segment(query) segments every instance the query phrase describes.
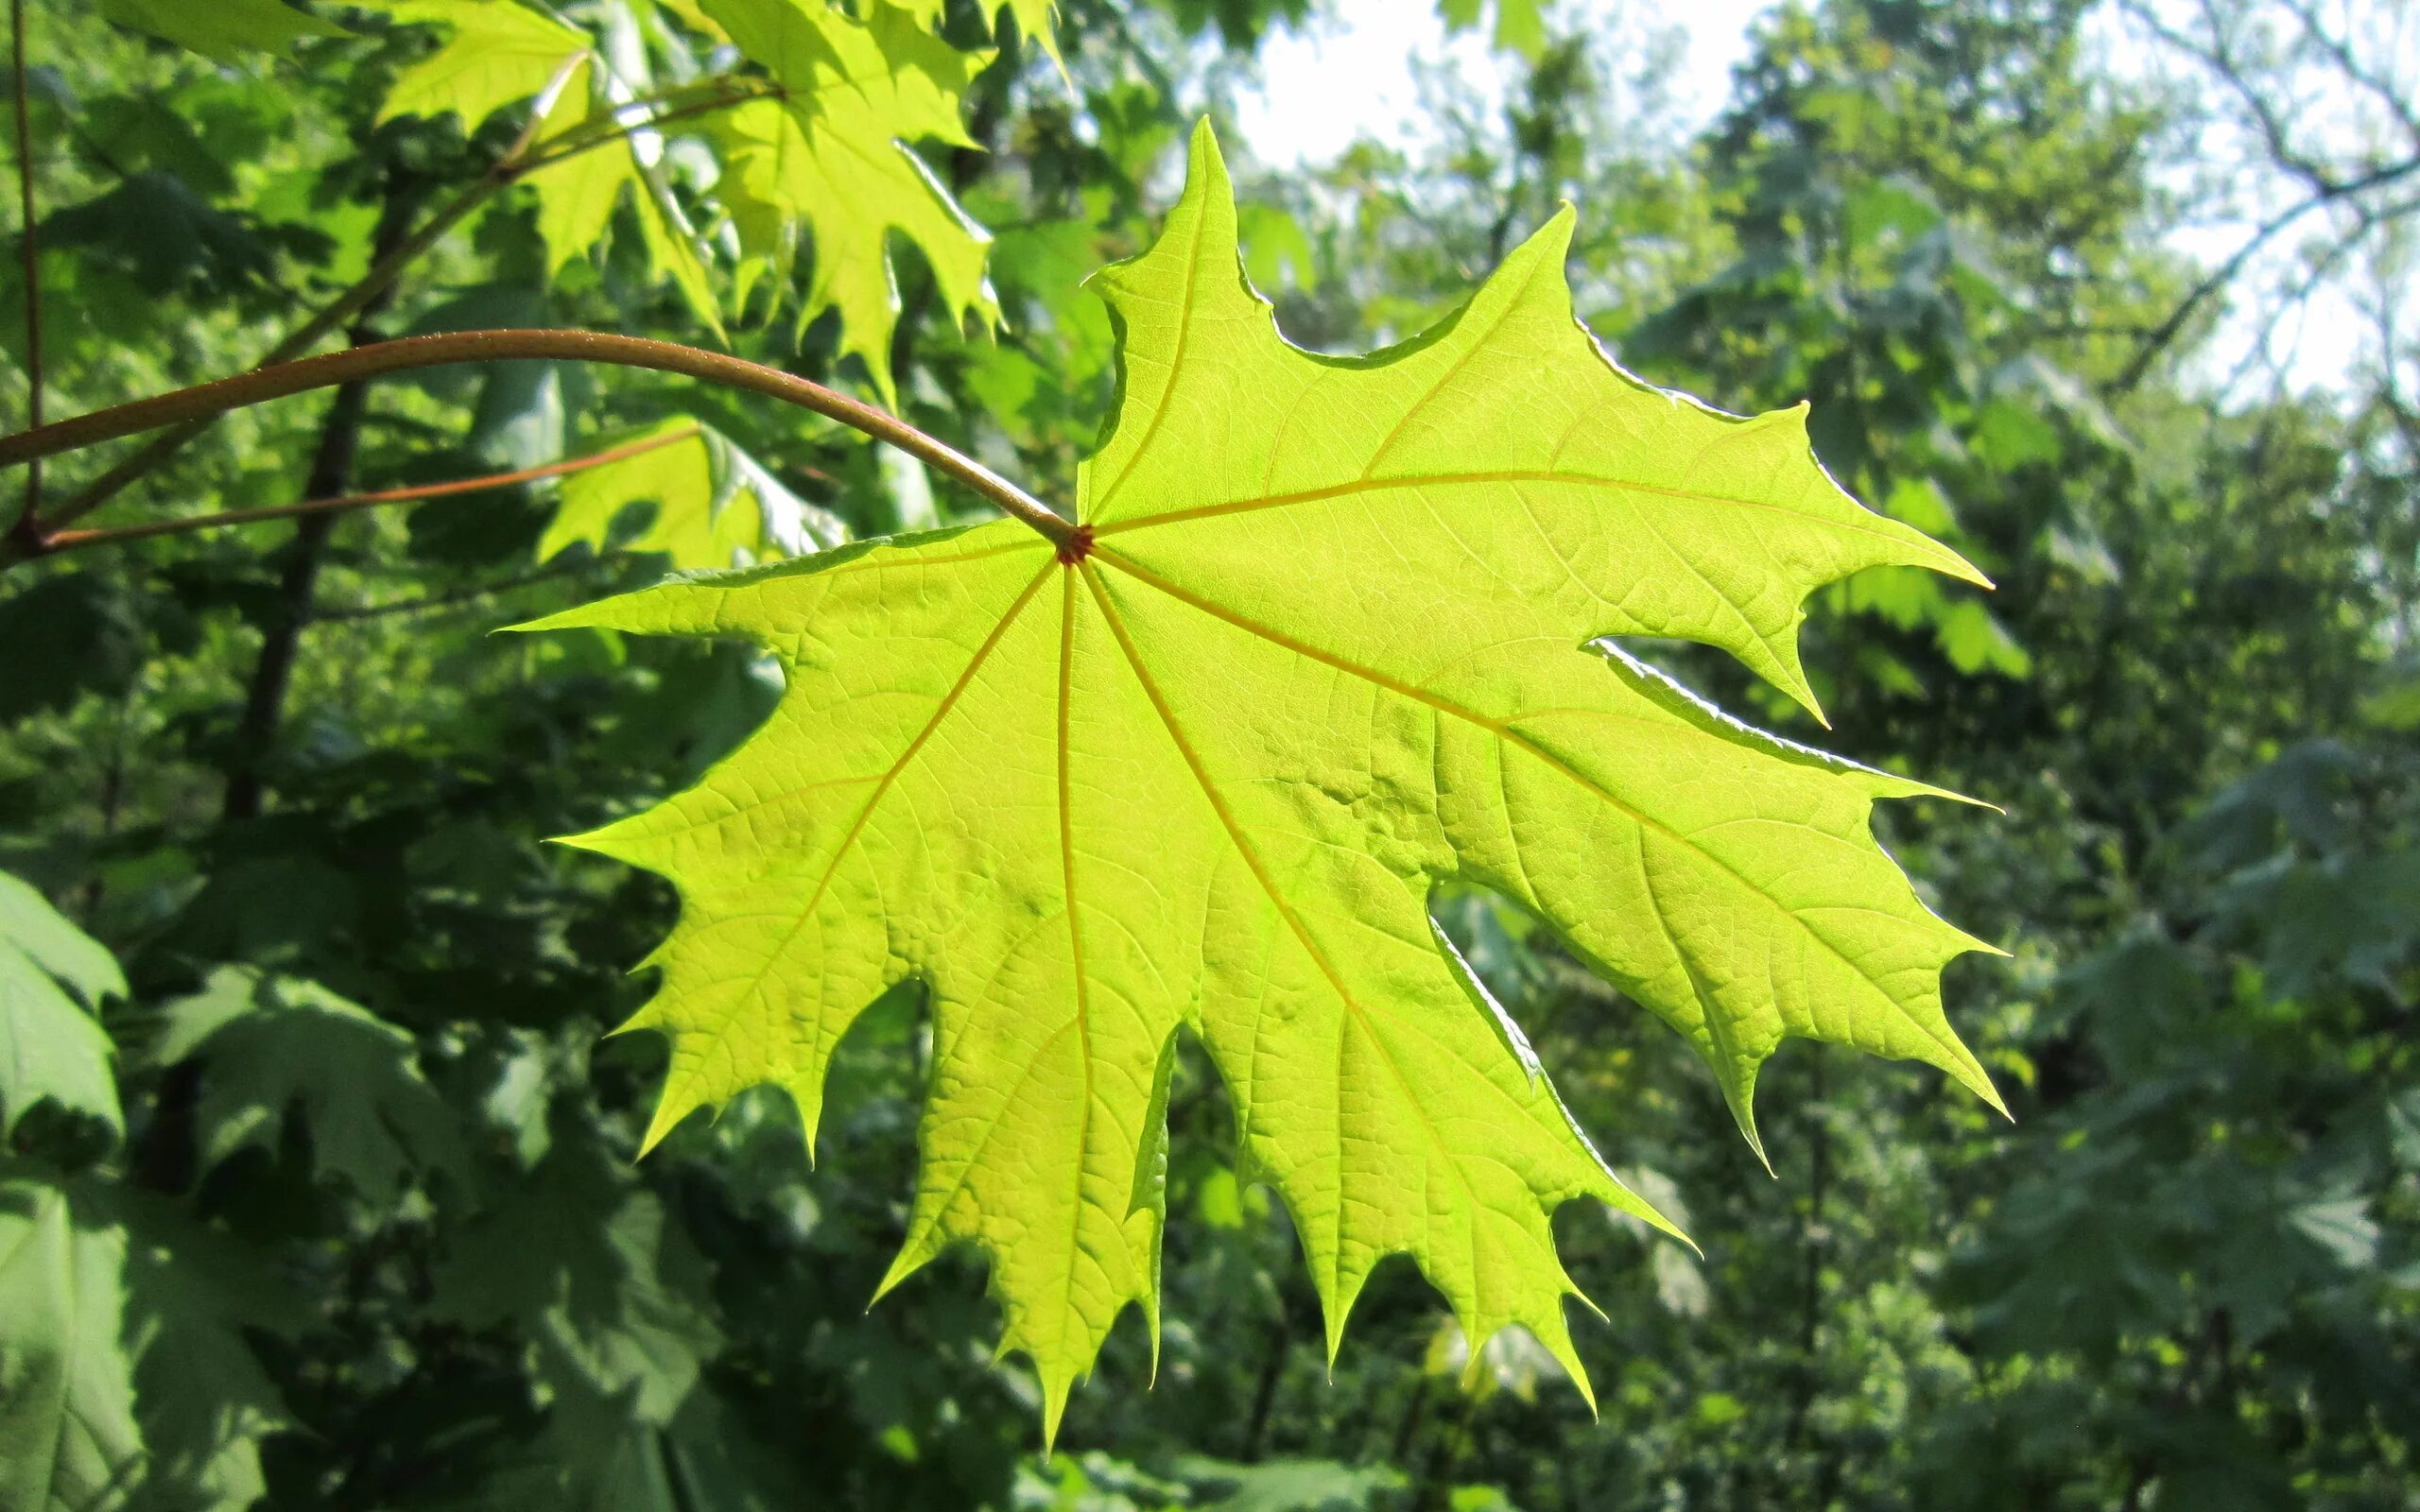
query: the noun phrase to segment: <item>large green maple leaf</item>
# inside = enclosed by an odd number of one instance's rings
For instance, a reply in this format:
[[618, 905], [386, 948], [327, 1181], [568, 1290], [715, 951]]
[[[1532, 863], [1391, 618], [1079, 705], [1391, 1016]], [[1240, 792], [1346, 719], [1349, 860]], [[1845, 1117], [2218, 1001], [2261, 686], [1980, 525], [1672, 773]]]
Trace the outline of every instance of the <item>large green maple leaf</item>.
[[126, 1249], [124, 1231], [98, 1223], [66, 1187], [13, 1165], [0, 1168], [0, 1506], [14, 1512], [79, 1512], [86, 1508], [123, 1505], [127, 1487], [138, 1482], [144, 1437], [134, 1417], [132, 1365], [121, 1342]]
[[1742, 420], [1645, 385], [1615, 367], [1574, 318], [1563, 269], [1568, 211], [1517, 250], [1465, 307], [1416, 340], [1364, 359], [1323, 358], [1288, 346], [1241, 273], [1230, 186], [1207, 129], [1195, 135], [1188, 188], [1152, 250], [1098, 276], [1120, 333], [1125, 374], [1115, 425], [1078, 480], [1080, 535], [1058, 549], [1014, 521], [852, 546], [754, 573], [675, 582], [540, 622], [750, 639], [782, 660], [788, 688], [766, 728], [688, 793], [573, 842], [665, 873], [683, 895], [682, 922], [654, 957], [662, 990], [631, 1022], [670, 1036], [673, 1059], [649, 1143], [689, 1112], [759, 1082], [786, 1087], [813, 1129], [833, 1046], [888, 984], [921, 978], [937, 1022], [920, 1187], [891, 1285], [957, 1240], [988, 1254], [1011, 1347], [1035, 1361], [1049, 1424], [1130, 1302], [1156, 1325], [1167, 1080], [1177, 1030], [1197, 1034], [1231, 1093], [1247, 1170], [1285, 1197], [1325, 1308], [1331, 1354], [1357, 1293], [1381, 1257], [1412, 1254], [1477, 1348], [1506, 1325], [1525, 1326], [1579, 1379], [1548, 1217], [1561, 1202], [1590, 1196], [1659, 1223], [1577, 1129], [1526, 1043], [1430, 920], [1428, 895], [1447, 878], [1495, 889], [1697, 1046], [1750, 1134], [1756, 1069], [1789, 1035], [1929, 1061], [1995, 1098], [1940, 1006], [1940, 968], [1980, 943], [1932, 916], [1868, 830], [1873, 800], [1937, 791], [1760, 734], [1718, 713], [1599, 637], [1679, 636], [1720, 646], [1810, 706], [1794, 634], [1813, 588], [1878, 563], [1978, 576], [1957, 555], [1846, 497], [1813, 460], [1800, 408]]

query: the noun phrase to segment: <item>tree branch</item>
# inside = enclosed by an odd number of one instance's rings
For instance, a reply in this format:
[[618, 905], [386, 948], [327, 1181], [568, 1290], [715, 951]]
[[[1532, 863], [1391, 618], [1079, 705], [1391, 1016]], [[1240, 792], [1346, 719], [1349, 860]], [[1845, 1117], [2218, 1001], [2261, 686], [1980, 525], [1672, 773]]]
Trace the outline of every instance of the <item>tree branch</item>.
[[[27, 96], [25, 0], [11, 0], [12, 60], [14, 90], [13, 109], [18, 156], [26, 341], [25, 364], [28, 388], [27, 426], [34, 429], [43, 423], [44, 385], [39, 263], [40, 255], [35, 213], [34, 172]], [[21, 510], [11, 528], [11, 535], [20, 541], [30, 539], [38, 529], [37, 515], [41, 501], [42, 471], [38, 462], [28, 467]]]
[[313, 606], [310, 618], [316, 623], [349, 623], [400, 614], [413, 614], [458, 607], [540, 583], [575, 576], [590, 564], [564, 564], [545, 567], [478, 586], [379, 603], [352, 606]]
[[471, 478], [349, 494], [285, 505], [241, 509], [112, 527], [61, 531], [41, 535], [34, 544], [34, 553], [48, 555], [97, 545], [318, 514], [336, 514], [397, 503], [409, 503], [494, 490], [577, 472], [645, 454], [698, 436], [700, 430], [694, 426], [553, 463]]
[[2280, 0], [2285, 9], [2296, 18], [2307, 37], [2325, 53], [2343, 76], [2360, 85], [2385, 108], [2402, 128], [2415, 147], [2420, 149], [2420, 112], [2416, 112], [2391, 77], [2363, 67], [2346, 40], [2328, 31], [2308, 0]]
[[1078, 526], [989, 468], [896, 417], [814, 382], [745, 359], [663, 341], [580, 331], [506, 329], [441, 334], [375, 343], [270, 367], [0, 438], [0, 466], [12, 466], [141, 432], [171, 426], [189, 427], [230, 410], [388, 373], [464, 363], [521, 359], [589, 362], [663, 371], [771, 397], [824, 416], [916, 456], [1063, 547], [1080, 541]]
[[2200, 281], [2150, 335], [2111, 387], [2113, 392], [2125, 393], [2139, 384], [2154, 362], [2204, 304], [2222, 291], [2264, 246], [2308, 215], [2329, 204], [2356, 197], [2420, 174], [2420, 156], [2380, 167], [2353, 180], [2335, 182], [2264, 221], [2229, 257]]
[[[354, 284], [271, 348], [259, 364], [265, 368], [297, 358], [352, 319], [394, 284], [404, 271], [493, 197], [533, 173], [621, 138], [630, 131], [722, 109], [765, 95], [765, 90], [739, 88], [746, 81], [724, 76], [666, 93], [665, 102], [704, 88], [713, 91], [712, 97], [637, 123], [624, 125], [617, 111], [603, 117], [603, 125], [587, 121], [549, 139], [535, 138], [543, 118], [535, 107], [518, 140], [481, 177], [467, 186], [372, 264]], [[201, 422], [181, 426], [146, 444], [62, 503], [43, 524], [55, 526], [72, 524], [152, 472], [199, 434]]]

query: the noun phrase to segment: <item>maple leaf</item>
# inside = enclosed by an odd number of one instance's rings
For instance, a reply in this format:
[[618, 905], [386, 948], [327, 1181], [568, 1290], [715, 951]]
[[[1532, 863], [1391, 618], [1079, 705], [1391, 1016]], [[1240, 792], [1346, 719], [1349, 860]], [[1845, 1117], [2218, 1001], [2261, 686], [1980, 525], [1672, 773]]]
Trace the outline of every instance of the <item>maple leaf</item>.
[[445, 1167], [459, 1158], [458, 1139], [444, 1106], [416, 1066], [410, 1036], [363, 1008], [314, 984], [230, 966], [214, 971], [198, 992], [164, 1005], [141, 1060], [156, 1070], [198, 1058], [202, 1071], [196, 1113], [201, 1164], [213, 1168], [247, 1146], [276, 1147], [289, 1108], [300, 1108], [310, 1132], [314, 1176], [341, 1178], [375, 1208], [391, 1208], [416, 1168]]
[[1981, 943], [1933, 917], [1869, 832], [1872, 801], [1939, 791], [1777, 740], [1731, 720], [1600, 637], [1682, 637], [1721, 647], [1812, 709], [1794, 634], [1814, 588], [1876, 564], [1914, 565], [1980, 581], [1956, 554], [1850, 500], [1814, 461], [1800, 408], [1742, 420], [1643, 384], [1616, 367], [1574, 318], [1564, 273], [1568, 209], [1512, 255], [1465, 307], [1413, 341], [1363, 359], [1323, 358], [1288, 346], [1241, 272], [1231, 190], [1207, 126], [1195, 133], [1188, 187], [1151, 250], [1098, 275], [1122, 342], [1121, 407], [1077, 487], [1080, 530], [1060, 548], [1013, 521], [855, 545], [753, 573], [674, 582], [537, 623], [749, 639], [780, 658], [788, 687], [764, 729], [688, 793], [571, 842], [666, 874], [683, 897], [681, 923], [654, 955], [661, 989], [631, 1023], [670, 1036], [672, 1061], [649, 1144], [690, 1111], [764, 1081], [787, 1088], [813, 1131], [833, 1046], [888, 985], [920, 978], [935, 1015], [934, 1063], [910, 1230], [885, 1288], [959, 1240], [988, 1254], [1009, 1348], [1034, 1360], [1048, 1433], [1120, 1312], [1137, 1304], [1156, 1332], [1167, 1086], [1176, 1031], [1198, 1035], [1232, 1097], [1246, 1170], [1287, 1201], [1324, 1308], [1331, 1358], [1354, 1298], [1381, 1257], [1408, 1252], [1448, 1300], [1474, 1359], [1501, 1328], [1526, 1327], [1582, 1385], [1548, 1218], [1561, 1202], [1586, 1196], [1669, 1228], [1617, 1180], [1567, 1114], [1527, 1043], [1430, 919], [1429, 893], [1448, 878], [1493, 890], [1533, 916], [1703, 1055], [1749, 1138], [1756, 1068], [1789, 1035], [1930, 1061], [1996, 1105], [1987, 1077], [1943, 1015], [1940, 967]]
[[110, 953], [56, 911], [37, 890], [16, 877], [0, 872], [0, 1137], [6, 1137], [28, 1109], [45, 1100], [104, 1125], [114, 1135], [123, 1133], [123, 1117], [111, 1063], [113, 1052], [111, 1039], [94, 1016], [106, 996], [125, 997], [129, 988]]
[[[997, 15], [1005, 13], [1014, 18], [1019, 34], [1041, 46], [1065, 78], [1067, 72], [1053, 31], [1057, 0], [979, 0], [978, 9], [988, 20], [996, 23]], [[884, 0], [886, 4], [914, 18], [924, 26], [937, 30], [944, 21], [948, 0]]]
[[120, 1342], [124, 1310], [126, 1245], [124, 1231], [95, 1222], [84, 1190], [13, 1172], [0, 1176], [0, 1506], [30, 1512], [75, 1512], [83, 1508], [121, 1504], [126, 1487], [135, 1482], [145, 1450], [135, 1418], [132, 1365]]
[[997, 302], [984, 271], [991, 237], [963, 212], [906, 143], [924, 138], [971, 148], [960, 121], [961, 93], [993, 54], [961, 52], [921, 29], [912, 15], [880, 5], [861, 23], [817, 0], [702, 0], [702, 7], [745, 55], [767, 68], [784, 90], [781, 98], [750, 101], [722, 115], [719, 127], [729, 179], [717, 189], [751, 265], [787, 280], [803, 233], [812, 245], [812, 266], [799, 318], [801, 327], [826, 307], [840, 315], [839, 351], [861, 359], [887, 403], [896, 404], [889, 355], [899, 305], [886, 240], [893, 230], [916, 242], [931, 270], [941, 308], [952, 318], [997, 321]]
[[675, 417], [617, 440], [635, 455], [572, 474], [562, 482], [559, 508], [536, 549], [541, 562], [578, 541], [602, 551], [612, 541], [611, 526], [622, 510], [635, 504], [652, 504], [655, 513], [645, 530], [618, 545], [627, 551], [665, 553], [678, 568], [722, 568], [792, 556], [838, 544], [848, 538], [844, 524], [830, 513], [799, 498], [742, 449], [694, 419]]
[[216, 0], [201, 6], [187, 0], [103, 0], [102, 13], [110, 20], [182, 46], [219, 62], [240, 62], [247, 52], [256, 50], [284, 53], [303, 38], [344, 36], [344, 29], [287, 6], [283, 0]]
[[438, 50], [401, 72], [379, 109], [378, 123], [412, 114], [434, 119], [450, 112], [458, 115], [464, 132], [472, 132], [497, 110], [541, 94], [591, 48], [588, 35], [578, 28], [510, 0], [358, 0], [361, 5], [403, 25], [441, 25], [452, 29]]
[[[839, 352], [857, 356], [887, 403], [897, 404], [889, 353], [900, 306], [887, 240], [894, 231], [916, 243], [933, 275], [939, 304], [952, 319], [996, 323], [999, 310], [985, 270], [991, 241], [906, 143], [927, 139], [971, 148], [960, 119], [963, 90], [994, 55], [961, 51], [925, 31], [912, 12], [879, 4], [861, 21], [821, 0], [705, 0], [676, 11], [769, 72], [780, 93], [737, 103], [700, 121], [724, 160], [706, 208], [726, 218], [738, 250], [732, 302], [742, 306], [760, 279], [789, 283], [803, 249], [810, 252], [806, 285], [795, 308], [799, 331], [827, 309], [839, 316]], [[634, 109], [643, 52], [600, 66], [590, 35], [508, 0], [363, 0], [398, 23], [451, 25], [447, 43], [400, 76], [379, 116], [458, 114], [467, 129], [507, 104], [536, 97], [545, 141], [617, 117], [627, 129], [621, 141], [569, 154], [525, 176], [539, 197], [538, 223], [551, 274], [603, 242], [620, 203], [633, 202], [650, 272], [670, 277], [693, 311], [720, 336], [725, 330], [711, 259], [665, 175], [663, 140]], [[1021, 21], [1032, 0], [1015, 0]]]
[[[635, 99], [627, 75], [635, 60], [615, 71], [598, 68], [588, 33], [509, 0], [364, 0], [364, 4], [403, 25], [441, 25], [452, 28], [441, 47], [400, 75], [378, 112], [380, 122], [412, 114], [432, 118], [453, 112], [468, 131], [508, 105], [532, 98], [543, 119], [542, 135], [550, 140], [606, 118]], [[539, 198], [538, 224], [551, 275], [604, 240], [616, 208], [628, 198], [633, 204], [648, 271], [671, 279], [692, 312], [718, 336], [725, 335], [718, 299], [697, 235], [663, 171], [662, 136], [632, 123], [617, 138], [526, 175]]]

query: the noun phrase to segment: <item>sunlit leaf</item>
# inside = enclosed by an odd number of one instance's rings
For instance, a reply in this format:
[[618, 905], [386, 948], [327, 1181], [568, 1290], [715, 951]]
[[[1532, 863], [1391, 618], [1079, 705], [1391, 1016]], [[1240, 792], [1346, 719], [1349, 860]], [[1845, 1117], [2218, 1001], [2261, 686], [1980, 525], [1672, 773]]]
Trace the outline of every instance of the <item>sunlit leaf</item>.
[[796, 496], [758, 462], [712, 428], [679, 416], [615, 443], [634, 453], [623, 459], [571, 474], [562, 484], [561, 504], [536, 552], [542, 561], [577, 542], [604, 550], [616, 517], [632, 505], [652, 505], [653, 515], [641, 534], [614, 543], [629, 551], [664, 553], [677, 568], [722, 568], [801, 555], [839, 544], [848, 531], [833, 514]]
[[124, 1297], [125, 1237], [120, 1229], [90, 1222], [65, 1188], [36, 1177], [0, 1180], [0, 1505], [27, 1512], [73, 1512], [120, 1504], [139, 1477], [144, 1444], [133, 1415], [131, 1366], [120, 1341]]
[[1123, 408], [1075, 489], [1085, 533], [1061, 550], [1014, 521], [851, 547], [753, 574], [677, 582], [539, 622], [752, 639], [782, 659], [789, 688], [764, 730], [694, 790], [575, 842], [668, 875], [685, 901], [656, 998], [631, 1022], [671, 1036], [672, 1068], [650, 1136], [756, 1082], [787, 1087], [814, 1128], [833, 1048], [862, 1009], [894, 981], [923, 979], [937, 1021], [921, 1183], [892, 1284], [961, 1240], [988, 1254], [1011, 1347], [1036, 1362], [1049, 1427], [1125, 1306], [1157, 1318], [1167, 1087], [1176, 1030], [1198, 1034], [1232, 1096], [1247, 1169], [1288, 1203], [1337, 1347], [1351, 1304], [1381, 1257], [1412, 1254], [1477, 1344], [1519, 1324], [1577, 1376], [1548, 1216], [1582, 1195], [1651, 1218], [1573, 1125], [1523, 1038], [1430, 922], [1428, 894], [1449, 878], [1502, 893], [1690, 1040], [1749, 1131], [1756, 1068], [1790, 1035], [1932, 1062], [1987, 1099], [1991, 1084], [1943, 1016], [1939, 969], [1980, 943], [1932, 916], [1868, 831], [1872, 801], [1935, 790], [1755, 733], [1597, 638], [1632, 633], [1706, 641], [1810, 704], [1794, 641], [1808, 592], [1863, 567], [1902, 562], [1974, 578], [1958, 556], [1848, 498], [1812, 460], [1801, 409], [1743, 421], [1642, 384], [1615, 367], [1573, 318], [1562, 267], [1568, 212], [1516, 251], [1463, 309], [1416, 340], [1366, 360], [1323, 359], [1287, 345], [1240, 272], [1229, 183], [1206, 128], [1196, 134], [1190, 184], [1152, 250], [1097, 280], [1122, 332]]
[[437, 51], [402, 72], [378, 112], [381, 122], [408, 114], [435, 118], [453, 112], [466, 132], [475, 129], [498, 109], [541, 94], [557, 85], [590, 49], [587, 34], [513, 0], [371, 0], [370, 7], [403, 24], [435, 24], [450, 26], [450, 34]]
[[933, 275], [940, 310], [952, 319], [997, 319], [996, 301], [983, 271], [990, 236], [964, 214], [908, 144], [921, 139], [972, 147], [959, 120], [961, 93], [991, 55], [960, 52], [922, 30], [911, 16], [879, 4], [862, 23], [817, 0], [703, 0], [703, 9], [724, 26], [743, 53], [770, 70], [783, 97], [748, 102], [719, 117], [729, 181], [717, 186], [747, 255], [784, 276], [810, 243], [812, 266], [800, 312], [801, 323], [830, 308], [841, 319], [840, 351], [857, 355], [887, 400], [893, 396], [889, 350], [900, 307], [887, 239], [894, 231], [916, 243]]

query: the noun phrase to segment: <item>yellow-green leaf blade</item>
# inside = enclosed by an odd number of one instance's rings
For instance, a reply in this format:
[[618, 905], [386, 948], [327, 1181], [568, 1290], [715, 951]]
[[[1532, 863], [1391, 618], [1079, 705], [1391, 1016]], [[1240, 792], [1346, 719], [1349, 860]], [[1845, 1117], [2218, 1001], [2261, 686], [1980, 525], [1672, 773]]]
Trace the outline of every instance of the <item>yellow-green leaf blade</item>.
[[954, 1241], [984, 1249], [1007, 1319], [1003, 1344], [1034, 1359], [1049, 1426], [1129, 1302], [1155, 1321], [1167, 1057], [1178, 1028], [1197, 1034], [1234, 1102], [1247, 1169], [1287, 1200], [1337, 1339], [1356, 1294], [1380, 1258], [1409, 1252], [1445, 1297], [1473, 1349], [1517, 1324], [1578, 1376], [1549, 1221], [1559, 1203], [1585, 1196], [1663, 1222], [1615, 1178], [1559, 1101], [1517, 1027], [1479, 988], [1427, 915], [1429, 895], [1448, 880], [1489, 887], [1531, 912], [1704, 1055], [1750, 1137], [1755, 1070], [1792, 1035], [1931, 1061], [1990, 1099], [1990, 1084], [1940, 1009], [1941, 965], [1980, 943], [1934, 918], [1870, 833], [1873, 801], [1936, 791], [1746, 730], [1599, 639], [1626, 632], [1711, 641], [1802, 696], [1794, 642], [1800, 603], [1814, 587], [1879, 561], [1973, 574], [1920, 533], [1867, 513], [1822, 475], [1797, 415], [1729, 418], [1622, 375], [1570, 318], [1559, 224], [1524, 248], [1461, 315], [1402, 349], [1345, 364], [1288, 348], [1238, 272], [1232, 201], [1205, 130], [1186, 193], [1153, 251], [1105, 275], [1126, 360], [1123, 411], [1079, 484], [1086, 530], [1061, 551], [1013, 523], [856, 546], [756, 573], [673, 583], [545, 622], [751, 639], [781, 659], [788, 686], [768, 727], [690, 791], [577, 842], [666, 874], [684, 899], [656, 996], [632, 1023], [671, 1035], [674, 1064], [649, 1142], [688, 1112], [763, 1080], [788, 1087], [813, 1125], [833, 1044], [881, 990], [913, 978], [929, 990], [936, 1032], [917, 1200], [892, 1284]]
[[366, 6], [406, 25], [444, 25], [452, 29], [440, 49], [400, 74], [379, 112], [380, 122], [406, 115], [433, 118], [451, 112], [458, 115], [465, 131], [474, 130], [497, 110], [544, 93], [574, 60], [589, 51], [590, 39], [579, 30], [510, 0], [367, 0]]

